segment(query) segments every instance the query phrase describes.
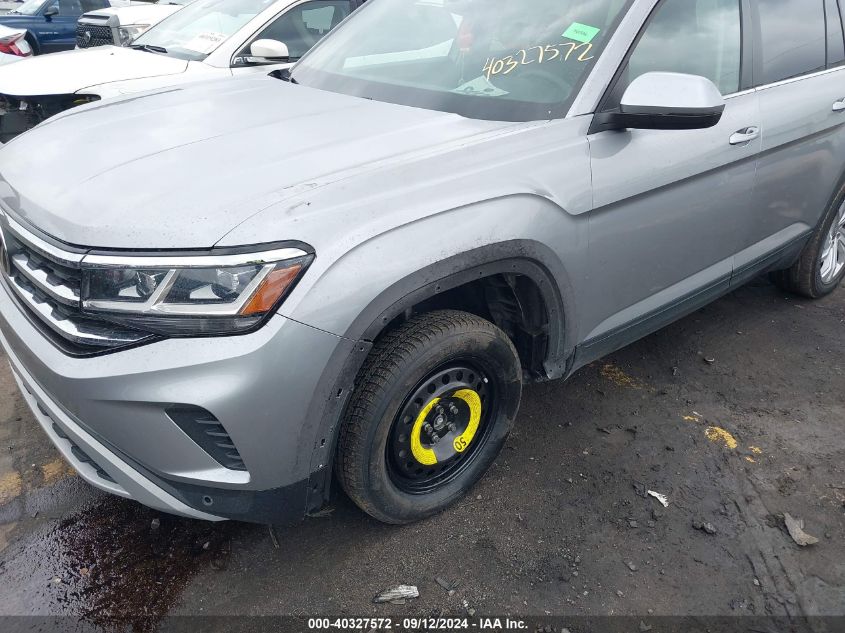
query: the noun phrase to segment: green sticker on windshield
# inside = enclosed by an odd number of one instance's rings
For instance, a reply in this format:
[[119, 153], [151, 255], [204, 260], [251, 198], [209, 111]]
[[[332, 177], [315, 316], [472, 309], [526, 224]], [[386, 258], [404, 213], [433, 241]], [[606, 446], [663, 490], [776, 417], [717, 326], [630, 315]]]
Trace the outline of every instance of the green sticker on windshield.
[[600, 31], [601, 29], [576, 22], [574, 22], [564, 33], [562, 36], [582, 43], [590, 43]]

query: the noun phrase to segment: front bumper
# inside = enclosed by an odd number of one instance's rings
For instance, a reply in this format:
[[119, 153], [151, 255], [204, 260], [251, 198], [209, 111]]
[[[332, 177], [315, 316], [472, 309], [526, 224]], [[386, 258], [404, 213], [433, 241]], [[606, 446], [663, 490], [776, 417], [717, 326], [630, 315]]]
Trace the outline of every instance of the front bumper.
[[[170, 513], [211, 520], [225, 518], [255, 521], [284, 521], [305, 516], [311, 474], [326, 464], [311, 464], [321, 422], [308, 416], [316, 394], [325, 393], [326, 368], [333, 357], [343, 356], [354, 347], [352, 342], [277, 315], [257, 332], [243, 336], [202, 339], [171, 339], [92, 358], [75, 358], [60, 351], [37, 329], [14, 300], [4, 282], [0, 284], [0, 339], [22, 391], [36, 418], [59, 450], [87, 481], [104, 490]], [[233, 470], [222, 466], [167, 415], [166, 410], [174, 404], [199, 407], [211, 413], [223, 426], [242, 457], [246, 470]]]

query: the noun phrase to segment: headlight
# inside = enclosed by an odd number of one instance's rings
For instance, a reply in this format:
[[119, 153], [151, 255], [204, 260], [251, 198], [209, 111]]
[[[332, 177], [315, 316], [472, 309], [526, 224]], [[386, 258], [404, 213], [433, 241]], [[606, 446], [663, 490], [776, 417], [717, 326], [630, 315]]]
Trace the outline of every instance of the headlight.
[[133, 25], [127, 25], [118, 27], [119, 40], [118, 44], [122, 46], [127, 46], [136, 38], [150, 28], [150, 25], [138, 24]]
[[82, 306], [84, 312], [130, 327], [168, 336], [220, 335], [241, 333], [259, 326], [278, 306], [293, 287], [313, 259], [313, 255], [298, 248], [281, 248], [263, 253], [184, 256], [119, 256], [92, 254], [85, 257], [82, 264]]

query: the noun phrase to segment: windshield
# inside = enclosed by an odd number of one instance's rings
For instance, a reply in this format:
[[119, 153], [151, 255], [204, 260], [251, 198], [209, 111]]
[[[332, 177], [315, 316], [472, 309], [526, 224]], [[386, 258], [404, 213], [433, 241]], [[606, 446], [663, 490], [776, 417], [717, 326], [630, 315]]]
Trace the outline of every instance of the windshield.
[[23, 5], [20, 6], [10, 12], [11, 14], [30, 15], [36, 15], [41, 7], [45, 2], [45, 0], [26, 0]]
[[382, 101], [456, 113], [473, 118], [503, 120], [538, 120], [562, 116], [614, 29], [630, 0], [372, 0], [301, 60], [292, 73], [292, 80], [303, 85]]
[[276, 0], [196, 0], [151, 28], [137, 38], [132, 44], [133, 48], [144, 48], [188, 60], [203, 60], [257, 15], [274, 4]]

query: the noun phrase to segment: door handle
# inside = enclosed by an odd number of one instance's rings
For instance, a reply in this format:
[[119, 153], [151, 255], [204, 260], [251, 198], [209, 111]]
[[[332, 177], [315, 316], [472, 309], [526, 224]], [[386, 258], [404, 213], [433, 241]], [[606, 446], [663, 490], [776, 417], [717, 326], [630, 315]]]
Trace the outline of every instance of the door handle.
[[845, 111], [845, 99], [841, 99], [833, 104], [832, 108], [833, 112], [841, 112]]
[[760, 136], [760, 128], [756, 126], [751, 126], [738, 131], [730, 137], [730, 145], [744, 145], [756, 139]]

